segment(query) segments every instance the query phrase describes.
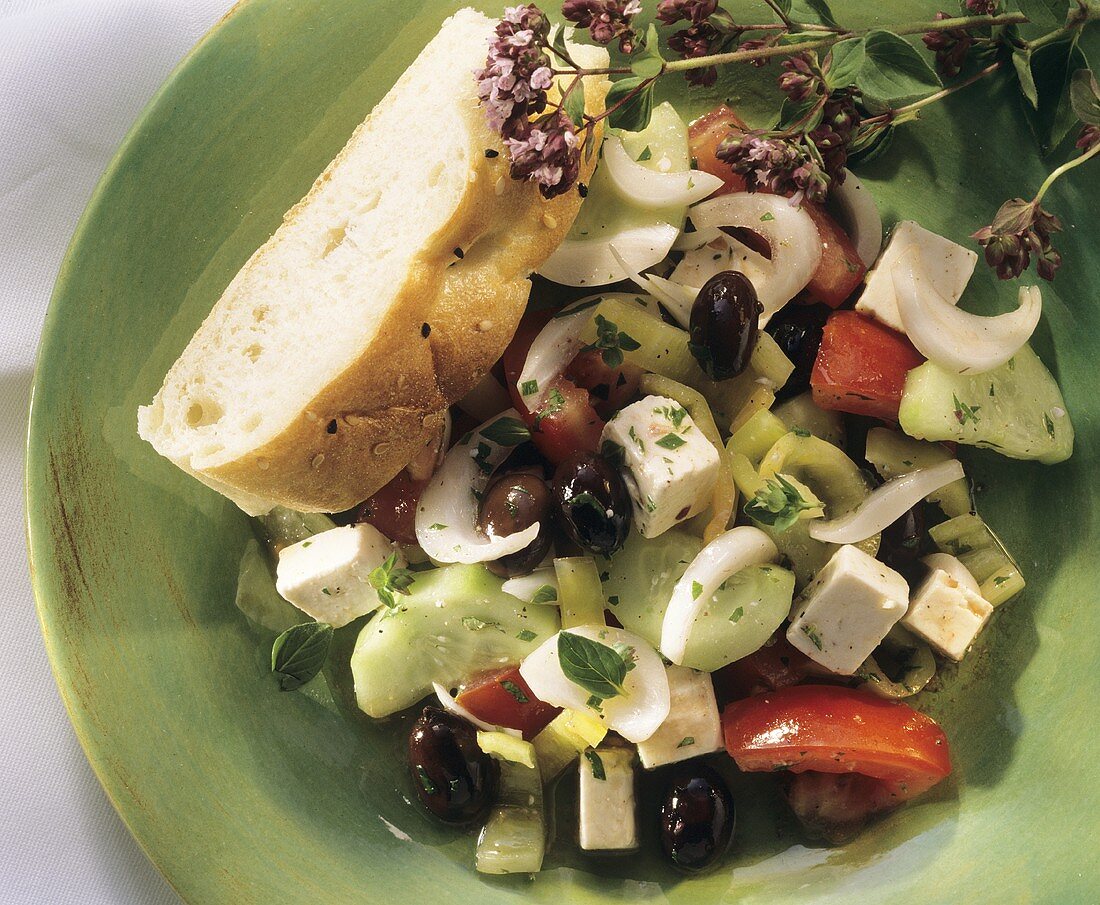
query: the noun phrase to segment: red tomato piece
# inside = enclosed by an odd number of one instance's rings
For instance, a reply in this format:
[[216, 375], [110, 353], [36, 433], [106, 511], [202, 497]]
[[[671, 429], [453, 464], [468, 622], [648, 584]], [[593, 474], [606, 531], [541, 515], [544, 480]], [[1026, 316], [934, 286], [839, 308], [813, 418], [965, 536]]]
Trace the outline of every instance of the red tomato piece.
[[905, 336], [855, 311], [843, 310], [834, 312], [825, 324], [822, 341], [816, 357], [810, 380], [814, 402], [823, 408], [896, 421], [907, 373], [925, 361]]
[[810, 281], [802, 292], [806, 301], [821, 302], [835, 309], [846, 301], [863, 280], [867, 267], [860, 257], [851, 239], [834, 218], [818, 205], [804, 201], [802, 207], [810, 216], [816, 226], [822, 245], [822, 258]]
[[755, 694], [795, 685], [818, 672], [819, 667], [787, 641], [784, 633], [779, 632], [770, 642], [753, 653], [724, 667], [713, 674], [715, 690], [720, 704], [742, 699]]
[[746, 181], [741, 175], [734, 173], [730, 165], [717, 157], [717, 150], [720, 143], [733, 132], [744, 132], [747, 128], [744, 122], [727, 106], [723, 104], [692, 122], [689, 128], [689, 147], [697, 169], [707, 172], [724, 180], [724, 186], [716, 191], [711, 197], [746, 190]]
[[606, 419], [629, 403], [638, 393], [641, 378], [644, 373], [642, 368], [625, 362], [614, 369], [605, 363], [599, 350], [591, 349], [579, 353], [566, 369], [565, 376], [576, 385], [588, 390], [591, 404], [601, 418]]
[[859, 832], [870, 817], [888, 810], [901, 803], [881, 781], [857, 773], [835, 774], [811, 771], [789, 775], [785, 782], [785, 794], [789, 805], [800, 822], [810, 835], [824, 838], [835, 845], [847, 841]]
[[604, 423], [591, 404], [588, 390], [581, 388], [563, 376], [557, 379], [547, 390], [535, 412], [529, 412], [520, 395], [516, 382], [526, 360], [530, 345], [551, 316], [550, 312], [543, 311], [526, 314], [503, 357], [507, 387], [517, 411], [532, 430], [532, 440], [543, 455], [555, 465], [577, 450], [597, 451]]
[[524, 738], [530, 740], [562, 711], [538, 699], [531, 690], [515, 666], [501, 672], [490, 674], [471, 683], [457, 697], [457, 702], [477, 718], [491, 724], [522, 731]]
[[415, 517], [418, 501], [429, 480], [418, 481], [413, 479], [404, 468], [398, 475], [369, 498], [350, 511], [350, 524], [369, 523], [391, 540], [408, 544], [416, 544]]
[[900, 802], [926, 791], [952, 772], [947, 738], [935, 721], [902, 702], [887, 700], [862, 690], [830, 685], [799, 685], [761, 694], [727, 705], [722, 716], [726, 749], [742, 771], [788, 770], [792, 772], [857, 773], [882, 783], [881, 801]]

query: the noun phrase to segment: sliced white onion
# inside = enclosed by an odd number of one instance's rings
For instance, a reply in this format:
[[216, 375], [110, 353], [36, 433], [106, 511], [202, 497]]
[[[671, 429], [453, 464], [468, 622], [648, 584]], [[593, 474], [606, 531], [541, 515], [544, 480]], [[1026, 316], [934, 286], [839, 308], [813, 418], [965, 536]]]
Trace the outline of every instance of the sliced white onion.
[[697, 293], [688, 288], [661, 277], [651, 274], [642, 274], [632, 269], [629, 263], [619, 254], [613, 244], [611, 250], [616, 259], [636, 285], [662, 302], [676, 320], [686, 329], [689, 325], [691, 309]]
[[486, 373], [478, 383], [461, 399], [456, 403], [459, 408], [480, 422], [484, 421], [510, 407], [511, 403], [509, 396], [506, 390], [492, 373]]
[[924, 276], [915, 247], [910, 247], [893, 267], [892, 274], [899, 315], [911, 342], [925, 357], [947, 370], [962, 374], [978, 374], [994, 369], [1010, 360], [1029, 339], [1041, 318], [1042, 298], [1038, 286], [1028, 286], [1019, 288], [1019, 306], [1015, 311], [991, 317], [985, 317], [962, 310], [943, 297]]
[[592, 315], [592, 305], [585, 304], [600, 296], [594, 296], [581, 300], [574, 306], [555, 315], [542, 329], [531, 344], [523, 367], [517, 381], [517, 389], [524, 404], [530, 412], [534, 410], [545, 396], [552, 382], [559, 377], [583, 346], [582, 334]]
[[672, 246], [672, 251], [693, 251], [724, 235], [720, 229], [714, 227], [706, 229], [697, 229], [691, 232], [682, 232], [680, 236]]
[[809, 533], [814, 540], [838, 544], [856, 544], [882, 531], [930, 494], [966, 475], [959, 460], [952, 459], [930, 467], [918, 469], [892, 479], [874, 490], [855, 510], [839, 518], [810, 524]]
[[538, 601], [541, 603], [556, 604], [559, 587], [555, 568], [551, 565], [547, 568], [540, 567], [526, 575], [510, 578], [503, 582], [502, 589], [505, 593], [512, 595], [525, 603], [532, 604], [537, 593], [546, 586], [554, 590], [555, 596], [554, 600]]
[[942, 552], [938, 552], [922, 557], [921, 561], [931, 570], [939, 570], [944, 572], [960, 586], [971, 591], [981, 597], [981, 589], [979, 584], [967, 567], [956, 557]]
[[634, 743], [646, 740], [656, 731], [668, 716], [670, 707], [670, 694], [666, 671], [660, 657], [647, 641], [625, 630], [599, 626], [579, 626], [567, 630], [572, 633], [609, 646], [623, 645], [633, 649], [634, 667], [627, 673], [623, 683], [626, 694], [603, 700], [600, 712], [588, 708], [589, 692], [565, 676], [559, 663], [557, 653], [559, 633], [545, 642], [523, 661], [519, 672], [538, 699], [557, 706], [581, 710], [600, 719], [609, 728]]
[[499, 731], [515, 737], [522, 737], [522, 733], [518, 730], [495, 725], [482, 720], [476, 717], [460, 704], [456, 700], [445, 687], [437, 682], [433, 682], [432, 687], [440, 704], [444, 710], [465, 720], [485, 731]]
[[509, 409], [480, 426], [452, 448], [422, 493], [416, 512], [415, 529], [418, 543], [432, 560], [445, 563], [474, 563], [491, 561], [524, 549], [536, 538], [540, 526], [537, 522], [524, 530], [510, 535], [486, 537], [477, 530], [478, 500], [475, 494], [485, 490], [494, 469], [507, 457], [512, 447], [495, 443], [484, 436], [482, 431], [504, 418], [519, 419], [515, 409]]
[[779, 553], [775, 544], [765, 533], [754, 527], [742, 526], [727, 531], [705, 546], [694, 559], [674, 588], [663, 621], [660, 648], [665, 657], [677, 664], [682, 664], [691, 630], [699, 613], [725, 580], [747, 566], [775, 561]]
[[681, 172], [662, 172], [651, 169], [634, 160], [627, 152], [619, 138], [614, 136], [606, 139], [602, 145], [602, 163], [614, 189], [624, 201], [646, 208], [684, 207], [702, 200], [723, 185], [723, 180], [711, 174], [696, 170], [689, 170]]
[[743, 227], [761, 235], [767, 240], [772, 252], [767, 278], [753, 284], [764, 310], [760, 321], [765, 322], [806, 286], [820, 262], [822, 249], [816, 226], [807, 211], [791, 206], [788, 200], [780, 196], [752, 193], [733, 193], [706, 201], [692, 208], [690, 214], [693, 223], [700, 229], [711, 227]]
[[845, 169], [845, 182], [834, 186], [829, 199], [830, 207], [834, 210], [841, 225], [848, 233], [854, 244], [862, 262], [869, 268], [873, 265], [881, 250], [883, 237], [883, 226], [881, 216], [871, 193], [850, 170]]
[[635, 226], [602, 236], [578, 238], [566, 238], [538, 271], [542, 276], [559, 284], [577, 287], [607, 285], [628, 278], [628, 274], [616, 260], [610, 249], [611, 243], [636, 271], [640, 271], [657, 264], [667, 255], [680, 232], [678, 227], [663, 221], [656, 221], [642, 226]]
[[733, 270], [743, 273], [755, 287], [764, 283], [771, 275], [771, 262], [762, 255], [735, 239], [719, 231], [719, 235], [705, 245], [687, 252], [670, 275], [672, 281], [696, 293], [712, 277], [724, 271]]

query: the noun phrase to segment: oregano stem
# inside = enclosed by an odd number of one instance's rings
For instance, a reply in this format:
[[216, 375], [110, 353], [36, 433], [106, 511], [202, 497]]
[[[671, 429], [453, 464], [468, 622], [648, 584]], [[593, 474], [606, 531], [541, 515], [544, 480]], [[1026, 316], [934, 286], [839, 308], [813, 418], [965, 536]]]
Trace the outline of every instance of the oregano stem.
[[947, 87], [922, 99], [884, 113], [869, 117], [863, 121], [863, 125], [881, 122], [886, 122], [902, 115], [914, 112], [939, 101], [970, 86], [1000, 69], [1004, 65], [1002, 61], [998, 61], [960, 82]]
[[[743, 50], [666, 62], [663, 72], [684, 71], [729, 63], [756, 60], [795, 54], [803, 51], [826, 48], [843, 40], [865, 36], [875, 29], [868, 28], [834, 33], [812, 41], [747, 50]], [[913, 23], [890, 29], [896, 34], [901, 35], [918, 34], [979, 26], [1017, 24], [1029, 21], [1023, 14], [1012, 13], [996, 16], [963, 16], [947, 19]]]
[[789, 16], [775, 0], [763, 0], [780, 19], [786, 29], [791, 31], [795, 25]]
[[1058, 178], [1074, 168], [1083, 164], [1100, 152], [1100, 141], [1086, 152], [1058, 167], [1049, 174], [1041, 186], [1032, 202], [1036, 207], [1040, 204], [1044, 196]]

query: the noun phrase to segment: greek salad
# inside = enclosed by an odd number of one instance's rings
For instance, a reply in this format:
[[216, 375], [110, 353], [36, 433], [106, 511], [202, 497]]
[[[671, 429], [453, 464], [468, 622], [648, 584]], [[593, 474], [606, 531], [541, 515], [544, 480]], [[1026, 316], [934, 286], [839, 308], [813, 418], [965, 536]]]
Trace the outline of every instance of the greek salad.
[[[272, 649], [272, 668], [284, 688], [322, 694], [334, 633], [357, 633], [349, 660], [357, 706], [372, 719], [412, 711], [406, 766], [419, 802], [442, 822], [478, 828], [475, 869], [493, 874], [538, 872], [546, 855], [548, 790], [564, 776], [575, 784], [577, 821], [555, 831], [592, 853], [636, 850], [649, 822], [669, 863], [690, 873], [736, 858], [735, 799], [716, 765], [771, 774], [808, 836], [838, 842], [944, 780], [953, 771], [949, 736], [921, 707], [921, 694], [942, 663], [965, 658], [999, 608], [1025, 588], [1020, 567], [977, 512], [958, 448], [969, 445], [1051, 465], [1071, 456], [1074, 430], [1057, 383], [1028, 343], [1043, 308], [1037, 286], [1020, 287], [1016, 310], [990, 318], [965, 310], [976, 253], [909, 220], [894, 224], [886, 237], [872, 194], [849, 172], [826, 204], [753, 191], [715, 154], [719, 142], [744, 125], [724, 106], [688, 126], [667, 103], [656, 108], [644, 131], [609, 134], [573, 230], [537, 277], [531, 305], [502, 361], [451, 413], [449, 428], [386, 487], [352, 511], [328, 516], [276, 510], [256, 522], [269, 549], [250, 548], [237, 603], [263, 623], [275, 604], [254, 589], [273, 561], [278, 596], [298, 609]], [[637, 777], [657, 770], [665, 791], [651, 814], [637, 806]]]

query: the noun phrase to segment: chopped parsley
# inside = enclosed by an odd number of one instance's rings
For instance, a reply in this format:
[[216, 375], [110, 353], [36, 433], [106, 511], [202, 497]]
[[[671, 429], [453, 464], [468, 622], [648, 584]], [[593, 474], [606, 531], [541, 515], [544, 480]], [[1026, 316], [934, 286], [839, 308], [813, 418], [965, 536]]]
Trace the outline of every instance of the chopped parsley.
[[956, 394], [952, 394], [954, 409], [954, 414], [956, 419], [960, 425], [964, 425], [969, 421], [976, 425], [980, 420], [977, 413], [981, 410], [981, 406], [971, 406], [959, 400]]
[[480, 631], [489, 628], [504, 631], [499, 623], [490, 621], [484, 621], [473, 616], [464, 616], [461, 620], [463, 627], [471, 631]]
[[743, 510], [746, 515], [762, 524], [769, 525], [780, 531], [787, 531], [797, 521], [801, 512], [818, 508], [818, 503], [806, 501], [796, 487], [780, 473], [773, 478], [769, 478], [766, 485], [757, 491], [753, 499], [746, 504]]
[[704, 589], [701, 583], [697, 581], [692, 582], [691, 590], [692, 600], [697, 600], [702, 594]]
[[558, 596], [557, 589], [552, 585], [546, 584], [539, 587], [535, 592], [531, 600], [531, 604], [547, 604], [552, 603], [558, 600]]
[[655, 409], [653, 413], [662, 415], [671, 422], [674, 428], [679, 429], [689, 413], [683, 408], [679, 406], [665, 406]]
[[816, 626], [807, 624], [802, 626], [801, 630], [809, 639], [819, 651], [823, 649], [823, 642], [819, 630]]
[[499, 683], [518, 703], [523, 704], [529, 703], [530, 699], [520, 686], [510, 679], [505, 679]]
[[686, 441], [678, 435], [670, 432], [655, 442], [657, 445], [668, 450], [675, 450], [685, 445]]
[[623, 352], [638, 350], [641, 344], [628, 334], [619, 330], [616, 324], [597, 313], [595, 320], [597, 337], [595, 342], [584, 347], [585, 351], [595, 349], [600, 351], [604, 364], [612, 368], [617, 368], [623, 364], [624, 359]]
[[1051, 439], [1055, 439], [1055, 427], [1053, 422], [1048, 413], [1044, 413], [1043, 418], [1044, 425], [1048, 434]]
[[438, 790], [427, 774], [423, 766], [417, 765], [417, 775], [425, 792], [430, 795], [434, 795]]
[[606, 781], [606, 772], [602, 760], [596, 751], [590, 748], [585, 751], [585, 757], [590, 766], [593, 778], [599, 781]]
[[743, 606], [738, 606], [733, 612], [729, 618], [729, 621], [735, 624], [740, 621], [744, 614], [744, 610]]
[[551, 390], [545, 403], [536, 415], [534, 422], [534, 429], [539, 431], [542, 420], [552, 415], [559, 413], [563, 410], [565, 403], [565, 399], [561, 392], [556, 388]]
[[691, 736], [686, 736], [678, 743], [677, 748], [682, 748], [690, 746], [695, 744], [695, 738]]
[[534, 640], [538, 637], [536, 633], [526, 629], [519, 632], [516, 636], [517, 639], [524, 642], [530, 642]]
[[537, 380], [532, 379], [523, 382], [521, 385], [521, 392], [523, 396], [527, 396], [532, 395], [538, 392], [539, 386]]

